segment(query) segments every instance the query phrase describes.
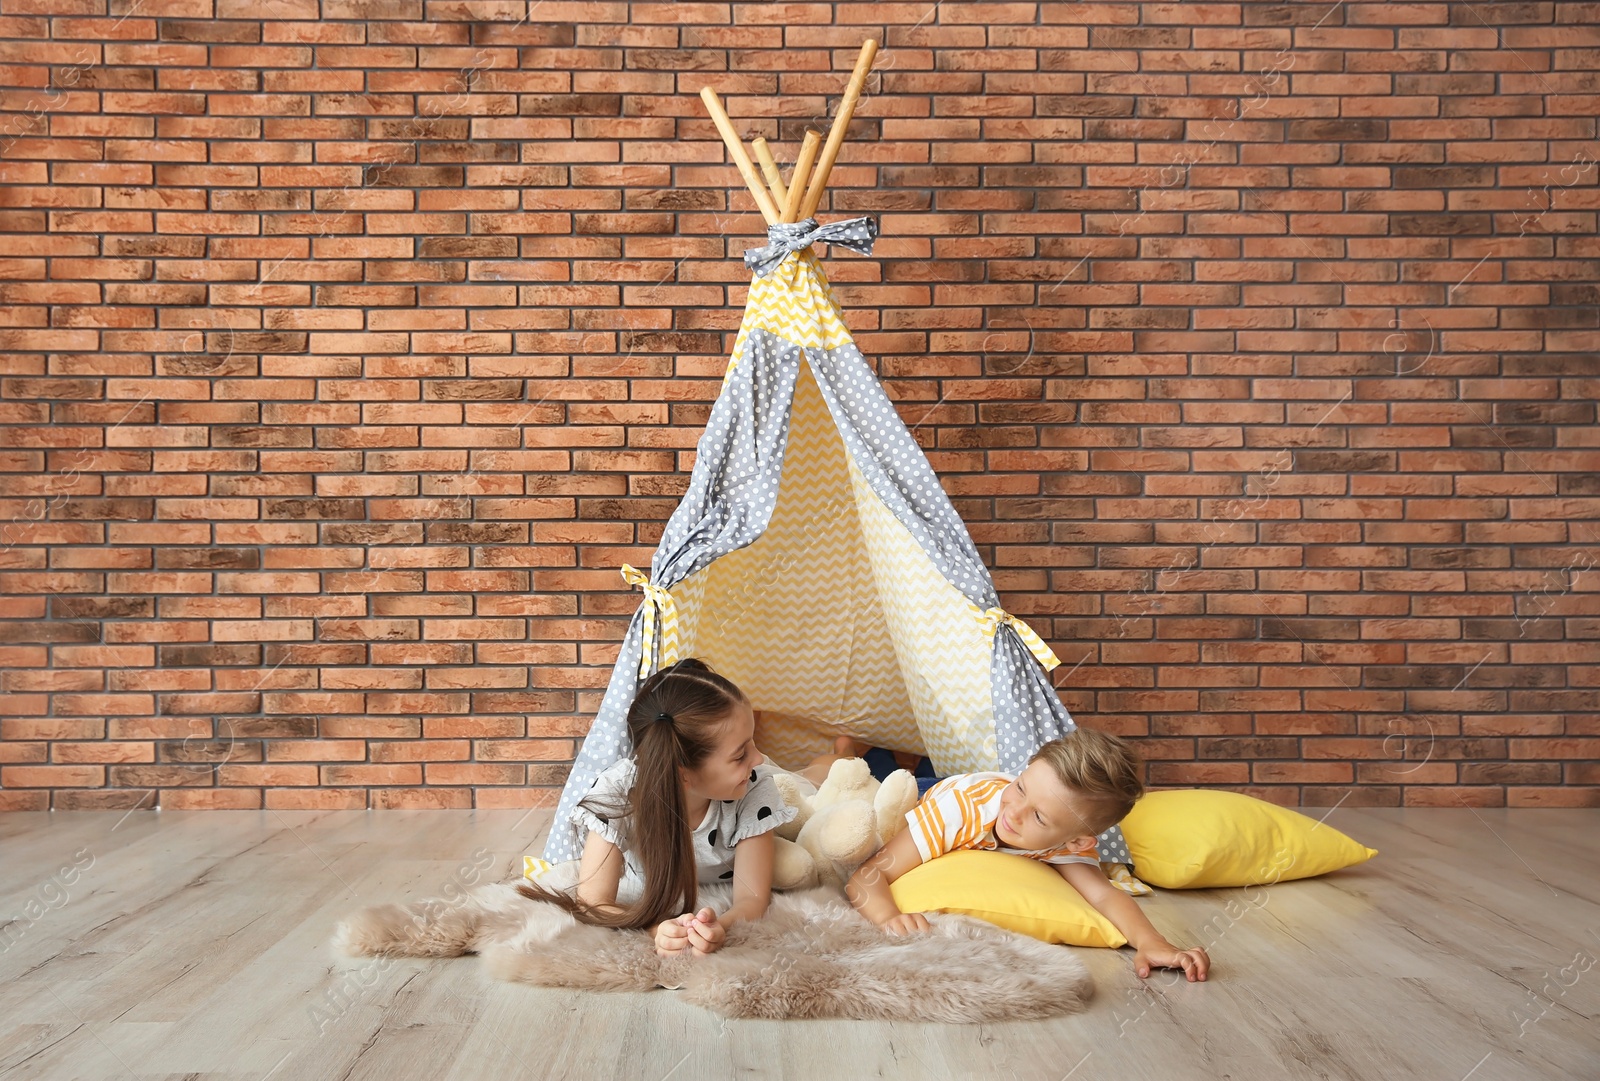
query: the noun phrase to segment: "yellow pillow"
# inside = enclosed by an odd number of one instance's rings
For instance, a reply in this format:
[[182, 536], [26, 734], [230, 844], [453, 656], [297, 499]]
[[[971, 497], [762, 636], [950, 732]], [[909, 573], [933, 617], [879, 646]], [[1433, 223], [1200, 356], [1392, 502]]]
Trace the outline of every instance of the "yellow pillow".
[[1291, 809], [1239, 793], [1220, 790], [1153, 791], [1142, 797], [1120, 824], [1132, 858], [1134, 873], [1143, 881], [1168, 889], [1242, 886], [1315, 876], [1363, 862], [1378, 853], [1330, 826]]
[[903, 912], [932, 911], [966, 914], [1045, 942], [1116, 948], [1128, 943], [1124, 935], [1053, 868], [1028, 857], [992, 851], [960, 849], [946, 853], [903, 874], [890, 885], [895, 902]]

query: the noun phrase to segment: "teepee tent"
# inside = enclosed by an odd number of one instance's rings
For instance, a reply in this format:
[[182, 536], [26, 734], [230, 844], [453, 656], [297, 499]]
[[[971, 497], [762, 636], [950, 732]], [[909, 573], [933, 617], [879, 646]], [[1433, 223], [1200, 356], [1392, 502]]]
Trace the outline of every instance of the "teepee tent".
[[[819, 160], [819, 133], [809, 131], [787, 188], [763, 142], [756, 146], [767, 176], [757, 173], [713, 91], [701, 94], [768, 223], [768, 246], [745, 253], [755, 276], [721, 389], [701, 438], [687, 492], [667, 523], [647, 576], [626, 565], [622, 577], [644, 590], [597, 714], [561, 794], [543, 857], [554, 862], [582, 854], [572, 808], [602, 770], [631, 753], [625, 715], [645, 677], [684, 656], [700, 656], [745, 691], [758, 715], [756, 745], [779, 766], [798, 770], [843, 732], [887, 749], [928, 755], [937, 775], [986, 770], [1020, 771], [1037, 748], [1075, 725], [1045, 673], [1060, 661], [1026, 624], [1002, 610], [991, 576], [928, 462], [856, 346], [810, 244], [824, 242], [870, 254], [877, 223], [868, 217], [821, 226], [812, 218], [876, 50], [867, 42]], [[1099, 837], [1102, 861], [1129, 863], [1121, 831], [1115, 826]]]

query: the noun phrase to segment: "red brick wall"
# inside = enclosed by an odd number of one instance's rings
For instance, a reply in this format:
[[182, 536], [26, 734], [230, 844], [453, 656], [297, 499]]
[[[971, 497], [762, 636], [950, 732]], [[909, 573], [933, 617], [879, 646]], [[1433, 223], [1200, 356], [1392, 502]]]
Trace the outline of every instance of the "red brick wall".
[[851, 324], [970, 526], [1004, 596], [1066, 659], [1054, 676], [1078, 719], [1138, 737], [1155, 786], [1221, 785], [1291, 804], [1600, 805], [1600, 578], [1597, 133], [1600, 3], [581, 4], [454, 0], [0, 0], [0, 356], [0, 554], [0, 808], [523, 807], [553, 800], [640, 596], [620, 589], [619, 564], [645, 565], [689, 472], [749, 279], [738, 258], [761, 226], [695, 95], [717, 87], [746, 137], [765, 133], [787, 162], [807, 124], [825, 126], [863, 37], [884, 45], [823, 215], [879, 214], [878, 253], [828, 260]]

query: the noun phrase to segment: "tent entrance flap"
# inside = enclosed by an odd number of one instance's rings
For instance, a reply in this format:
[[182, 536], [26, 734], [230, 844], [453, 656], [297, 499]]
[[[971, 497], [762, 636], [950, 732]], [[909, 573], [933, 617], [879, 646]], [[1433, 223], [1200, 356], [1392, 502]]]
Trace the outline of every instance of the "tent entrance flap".
[[861, 529], [845, 449], [807, 363], [799, 360], [777, 500], [768, 527], [754, 542], [719, 558], [673, 587], [680, 613], [681, 654], [701, 656], [738, 685], [765, 716], [757, 744], [782, 767], [800, 768], [814, 755], [830, 751], [834, 736], [846, 733], [890, 749], [925, 753]]
[[849, 461], [850, 477], [884, 620], [888, 628], [925, 752], [939, 776], [999, 768], [991, 688], [991, 649], [964, 596], [940, 572], [906, 528], [872, 490], [853, 460]]
[[797, 373], [778, 496], [768, 528], [757, 540], [712, 562], [677, 585], [681, 653], [704, 657], [743, 689], [762, 716], [756, 743], [781, 766], [798, 769], [844, 733], [888, 749], [930, 755], [936, 770], [992, 768], [995, 758], [989, 686], [989, 649], [960, 592], [949, 584], [869, 486], [851, 460], [815, 380], [808, 351]]

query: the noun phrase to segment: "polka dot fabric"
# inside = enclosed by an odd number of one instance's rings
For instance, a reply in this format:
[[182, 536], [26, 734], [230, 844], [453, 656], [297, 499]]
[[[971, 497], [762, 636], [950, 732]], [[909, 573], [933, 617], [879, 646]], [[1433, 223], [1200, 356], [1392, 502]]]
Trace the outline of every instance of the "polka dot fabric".
[[797, 223], [773, 223], [768, 230], [769, 244], [763, 248], [746, 250], [744, 262], [758, 277], [764, 277], [779, 266], [788, 255], [799, 252], [816, 243], [827, 243], [842, 246], [863, 255], [870, 254], [878, 232], [877, 219], [865, 216], [822, 226], [812, 217]]
[[[879, 535], [907, 538], [950, 590], [959, 610], [1000, 606], [990, 575], [927, 459], [843, 325], [824, 272], [807, 244], [821, 240], [868, 251], [877, 226], [868, 218], [817, 228], [809, 221], [769, 228], [769, 245], [745, 256], [757, 274], [720, 393], [700, 440], [688, 490], [669, 520], [652, 561], [650, 582], [671, 592], [679, 613], [681, 650], [721, 666], [715, 647], [697, 651], [695, 627], [731, 618], [694, 609], [694, 599], [729, 596], [706, 585], [706, 568], [763, 538], [777, 510], [799, 374], [805, 363], [851, 467], [844, 486], [856, 491], [855, 521], [832, 531], [839, 541], [804, 547], [806, 560], [859, 559], [866, 542], [859, 516], [876, 517]], [[945, 726], [977, 730], [981, 752], [969, 768], [1019, 772], [1038, 746], [1075, 726], [1043, 668], [1014, 628], [997, 626], [988, 663], [987, 708], [980, 693], [963, 707], [962, 723]], [[641, 681], [643, 607], [634, 614], [601, 705], [559, 799], [543, 858], [556, 862], [578, 858], [582, 845], [571, 809], [603, 770], [629, 754], [625, 715]], [[739, 585], [743, 603], [761, 616], [755, 623], [741, 610], [741, 634], [762, 634], [780, 642], [796, 640], [796, 625], [783, 605], [760, 606], [763, 580]], [[788, 689], [814, 695], [819, 708], [850, 710], [836, 686], [845, 686], [856, 656], [884, 656], [856, 639], [846, 663], [831, 666], [846, 682], [830, 688], [802, 663], [806, 685]], [[928, 696], [926, 671], [899, 663], [899, 689], [879, 683], [875, 708], [903, 698], [913, 712]], [[871, 593], [844, 564], [832, 564], [831, 597], [841, 610]], [[1126, 864], [1130, 859], [1121, 831], [1115, 826], [1097, 838], [1102, 861]], [[858, 636], [877, 624], [843, 618], [833, 632]], [[670, 664], [657, 635], [646, 671]], [[1149, 890], [1134, 878], [1115, 883], [1130, 894]], [[811, 620], [803, 629], [806, 637], [829, 632]], [[758, 686], [750, 691], [756, 709], [773, 708], [757, 696]], [[782, 709], [806, 705], [789, 695]], [[917, 640], [899, 634], [901, 650]], [[896, 583], [877, 581], [879, 595]], [[784, 533], [793, 515], [777, 519]], [[784, 574], [782, 561], [765, 564]]]

